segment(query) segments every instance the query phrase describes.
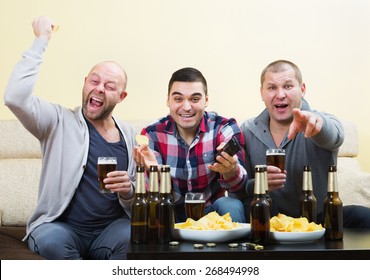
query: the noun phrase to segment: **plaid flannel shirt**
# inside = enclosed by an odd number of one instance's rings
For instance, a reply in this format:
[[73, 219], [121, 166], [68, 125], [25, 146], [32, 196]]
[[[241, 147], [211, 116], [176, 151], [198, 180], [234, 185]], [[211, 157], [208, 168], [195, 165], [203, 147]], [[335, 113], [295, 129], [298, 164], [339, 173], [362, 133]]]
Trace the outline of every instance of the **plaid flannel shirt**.
[[238, 159], [238, 171], [236, 175], [228, 180], [224, 180], [220, 174], [209, 170], [208, 165], [214, 164], [217, 152], [216, 147], [222, 142], [227, 142], [234, 135], [242, 147], [244, 147], [244, 137], [235, 119], [228, 119], [209, 112], [205, 112], [197, 132], [196, 136], [190, 146], [182, 139], [177, 130], [176, 125], [170, 115], [163, 118], [143, 129], [141, 134], [146, 136], [150, 139], [149, 146], [154, 152], [159, 164], [171, 165], [171, 170], [172, 188], [175, 202], [183, 201], [186, 192], [190, 191], [197, 192], [204, 192], [206, 196], [206, 206], [210, 205], [218, 198], [225, 195], [225, 191], [234, 192], [239, 190], [244, 187], [247, 179], [247, 174], [245, 168], [245, 155], [244, 148], [237, 153]]

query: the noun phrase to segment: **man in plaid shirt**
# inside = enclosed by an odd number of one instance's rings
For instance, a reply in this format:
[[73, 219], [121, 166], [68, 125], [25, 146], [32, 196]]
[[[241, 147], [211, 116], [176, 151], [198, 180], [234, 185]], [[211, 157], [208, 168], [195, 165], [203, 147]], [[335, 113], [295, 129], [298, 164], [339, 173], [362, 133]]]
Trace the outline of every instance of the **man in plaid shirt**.
[[149, 147], [145, 144], [135, 148], [133, 156], [137, 164], [144, 164], [148, 170], [151, 165], [158, 165], [165, 164], [171, 166], [172, 189], [175, 202], [175, 216], [176, 222], [182, 222], [186, 220], [184, 204], [184, 197], [187, 192], [205, 192], [206, 200], [205, 214], [215, 210], [220, 216], [229, 212], [233, 221], [242, 222], [246, 221], [242, 202], [237, 199], [225, 196], [225, 192], [236, 192], [242, 189], [247, 179], [247, 174], [244, 166], [245, 156], [243, 148], [236, 155], [231, 156], [224, 152], [217, 157], [217, 153], [233, 135], [237, 139], [242, 147], [244, 146], [244, 138], [235, 119], [228, 119], [209, 112], [205, 112], [208, 102], [207, 83], [201, 72], [193, 68], [184, 68], [173, 73], [169, 83], [168, 90], [167, 105], [170, 109], [170, 114], [142, 130], [141, 134], [149, 138]]

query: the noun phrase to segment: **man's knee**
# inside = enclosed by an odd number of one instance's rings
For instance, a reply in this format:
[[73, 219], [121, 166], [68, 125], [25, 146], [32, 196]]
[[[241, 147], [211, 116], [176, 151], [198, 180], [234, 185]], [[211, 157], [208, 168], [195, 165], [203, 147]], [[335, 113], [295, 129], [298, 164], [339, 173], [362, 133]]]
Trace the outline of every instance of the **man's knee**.
[[79, 259], [80, 256], [75, 244], [74, 239], [69, 231], [58, 224], [49, 223], [41, 225], [34, 230], [30, 235], [28, 239], [28, 243], [29, 249], [38, 254], [46, 258], [51, 260], [72, 259]]
[[245, 220], [244, 206], [242, 202], [238, 199], [227, 197], [221, 197], [214, 202], [213, 206], [216, 211], [221, 215], [223, 215], [229, 212], [232, 219], [235, 222], [245, 223], [246, 219]]

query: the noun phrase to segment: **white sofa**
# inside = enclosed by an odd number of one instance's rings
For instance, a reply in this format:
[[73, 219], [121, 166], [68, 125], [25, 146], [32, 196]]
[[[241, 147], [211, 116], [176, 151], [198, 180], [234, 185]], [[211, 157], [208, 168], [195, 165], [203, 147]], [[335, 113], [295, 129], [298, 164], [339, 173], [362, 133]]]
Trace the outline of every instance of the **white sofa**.
[[[38, 141], [27, 131], [23, 127], [18, 120], [0, 120], [0, 129], [1, 133], [0, 146], [0, 231], [6, 227], [25, 227], [27, 221], [36, 205], [38, 190], [38, 185], [41, 166], [41, 160], [40, 147]], [[345, 141], [340, 149], [338, 161], [338, 177], [340, 196], [345, 205], [355, 204], [370, 207], [370, 173], [363, 172], [357, 159], [358, 153], [358, 137], [356, 125], [350, 121], [344, 120], [343, 122], [345, 129]], [[138, 131], [151, 121], [131, 121], [130, 122]]]

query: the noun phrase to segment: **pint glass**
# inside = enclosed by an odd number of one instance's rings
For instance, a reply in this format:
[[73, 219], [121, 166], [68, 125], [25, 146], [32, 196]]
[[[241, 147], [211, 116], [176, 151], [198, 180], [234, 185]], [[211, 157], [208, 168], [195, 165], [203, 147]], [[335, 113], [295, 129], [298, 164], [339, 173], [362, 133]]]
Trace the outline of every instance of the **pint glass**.
[[187, 218], [190, 218], [197, 221], [198, 220], [204, 215], [205, 202], [205, 194], [203, 193], [197, 193], [187, 192], [185, 196], [185, 209]]
[[284, 172], [285, 168], [285, 160], [286, 162], [285, 150], [283, 149], [267, 149], [266, 152], [266, 165], [272, 165], [277, 167], [282, 171], [280, 172]]
[[98, 176], [100, 184], [100, 192], [103, 193], [112, 193], [112, 191], [105, 188], [105, 185], [103, 181], [107, 176], [108, 173], [116, 170], [117, 162], [117, 158], [115, 157], [99, 157], [98, 160], [97, 168], [98, 170]]

